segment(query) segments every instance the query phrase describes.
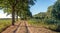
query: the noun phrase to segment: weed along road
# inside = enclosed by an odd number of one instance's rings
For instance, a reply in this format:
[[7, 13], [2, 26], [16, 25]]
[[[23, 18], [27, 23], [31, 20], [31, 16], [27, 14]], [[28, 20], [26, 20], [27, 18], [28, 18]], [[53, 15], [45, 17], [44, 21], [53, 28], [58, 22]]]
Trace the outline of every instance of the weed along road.
[[7, 29], [2, 32], [3, 33], [57, 33], [55, 32], [50, 30], [42, 27], [31, 26], [31, 25], [26, 22], [28, 21], [20, 21], [16, 23], [14, 24], [16, 25], [8, 27]]

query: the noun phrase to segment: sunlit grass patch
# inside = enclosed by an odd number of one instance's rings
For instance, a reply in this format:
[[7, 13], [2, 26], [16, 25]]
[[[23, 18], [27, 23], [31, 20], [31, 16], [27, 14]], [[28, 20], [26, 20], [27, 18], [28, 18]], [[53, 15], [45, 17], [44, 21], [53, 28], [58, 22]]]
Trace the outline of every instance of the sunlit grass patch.
[[0, 32], [1, 32], [7, 27], [11, 25], [11, 20], [9, 19], [5, 20], [0, 20]]

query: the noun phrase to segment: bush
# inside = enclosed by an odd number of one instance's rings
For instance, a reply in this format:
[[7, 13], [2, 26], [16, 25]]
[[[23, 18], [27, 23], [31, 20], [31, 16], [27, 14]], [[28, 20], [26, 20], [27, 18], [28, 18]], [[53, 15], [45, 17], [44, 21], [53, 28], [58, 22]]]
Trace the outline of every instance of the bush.
[[55, 19], [43, 19], [43, 23], [40, 19], [32, 19], [28, 20], [29, 23], [34, 25], [37, 26], [35, 25], [40, 26], [38, 25], [45, 27], [54, 31], [60, 31], [60, 21]]
[[44, 20], [45, 26], [47, 23], [48, 27], [46, 28], [48, 28], [55, 31], [59, 31], [60, 33], [60, 21], [55, 19], [46, 19]]
[[44, 20], [45, 24], [57, 24], [59, 22], [57, 20], [53, 19], [46, 19]]

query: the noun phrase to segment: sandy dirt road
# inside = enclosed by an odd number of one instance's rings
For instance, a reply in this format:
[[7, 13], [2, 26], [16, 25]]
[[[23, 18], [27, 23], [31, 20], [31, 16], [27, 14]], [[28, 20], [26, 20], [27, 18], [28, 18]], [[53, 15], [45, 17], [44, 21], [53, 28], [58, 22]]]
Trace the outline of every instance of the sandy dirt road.
[[20, 21], [17, 23], [15, 23], [15, 26], [11, 26], [9, 27], [4, 31], [1, 33], [57, 33], [55, 32], [50, 30], [43, 27], [39, 27], [33, 26], [27, 23], [29, 22], [26, 21]]

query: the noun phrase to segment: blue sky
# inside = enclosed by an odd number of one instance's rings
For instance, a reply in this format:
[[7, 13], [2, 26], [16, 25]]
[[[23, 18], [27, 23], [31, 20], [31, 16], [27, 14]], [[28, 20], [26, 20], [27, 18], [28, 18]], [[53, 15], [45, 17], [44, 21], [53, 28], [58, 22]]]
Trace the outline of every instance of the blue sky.
[[33, 15], [41, 12], [46, 12], [48, 7], [49, 7], [49, 6], [54, 4], [56, 0], [36, 0], [38, 1], [34, 3], [37, 3], [35, 5], [30, 8], [32, 9], [30, 9]]
[[[38, 0], [34, 3], [36, 4], [30, 8], [30, 12], [31, 11], [33, 15], [37, 14], [41, 12], [46, 12], [48, 7], [49, 7], [49, 6], [54, 4], [56, 0]], [[3, 10], [0, 10], [0, 18], [10, 18], [12, 16], [8, 15], [10, 16], [5, 16], [7, 15], [3, 13]]]

